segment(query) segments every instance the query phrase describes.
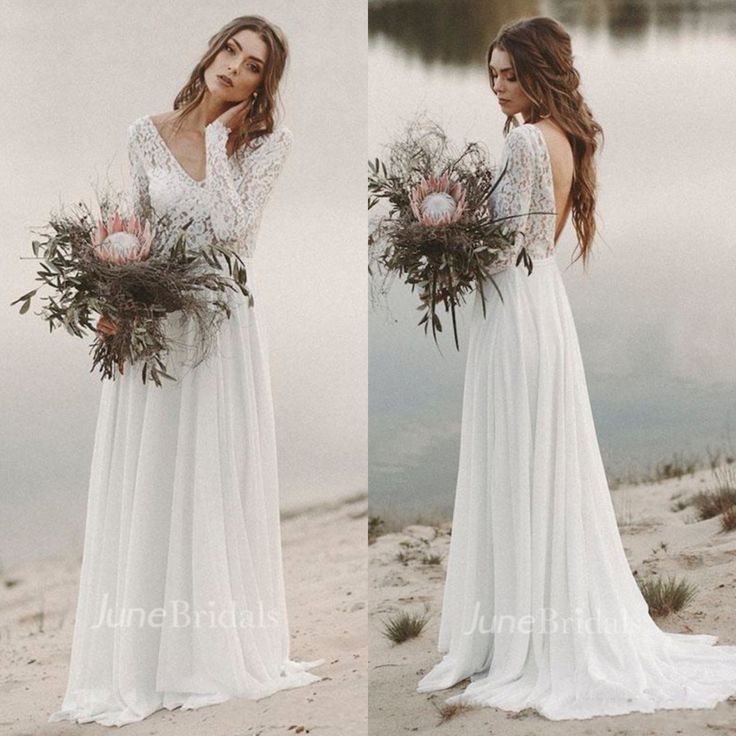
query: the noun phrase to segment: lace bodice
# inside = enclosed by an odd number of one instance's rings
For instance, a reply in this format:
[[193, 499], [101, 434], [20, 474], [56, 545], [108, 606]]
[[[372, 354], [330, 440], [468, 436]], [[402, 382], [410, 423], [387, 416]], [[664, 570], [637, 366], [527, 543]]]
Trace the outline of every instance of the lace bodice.
[[494, 219], [509, 217], [502, 222], [503, 226], [517, 233], [514, 247], [508, 251], [494, 268], [493, 273], [515, 265], [520, 248], [525, 245], [532, 259], [544, 258], [553, 254], [555, 247], [554, 238], [556, 222], [555, 201], [550, 157], [546, 142], [540, 130], [534, 124], [523, 124], [511, 130], [505, 139], [498, 175], [507, 164], [506, 172], [489, 199], [489, 207]]
[[134, 121], [128, 128], [128, 150], [133, 189], [133, 210], [138, 217], [149, 218], [152, 206], [156, 216], [167, 215], [173, 227], [182, 226], [192, 218], [187, 234], [192, 244], [216, 241], [234, 248], [244, 257], [253, 257], [255, 250], [255, 241], [263, 209], [291, 146], [292, 134], [287, 128], [281, 127], [228, 157], [226, 147], [230, 130], [220, 121], [211, 122], [205, 129], [206, 173], [204, 180], [195, 180], [184, 170], [166, 144], [149, 116], [144, 116]]

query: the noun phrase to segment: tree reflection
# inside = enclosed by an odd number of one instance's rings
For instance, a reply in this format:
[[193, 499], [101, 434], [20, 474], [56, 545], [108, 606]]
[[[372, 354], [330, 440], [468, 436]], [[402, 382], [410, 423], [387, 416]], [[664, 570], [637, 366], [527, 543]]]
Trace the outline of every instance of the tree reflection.
[[704, 0], [697, 3], [687, 0], [554, 0], [547, 2], [536, 0], [511, 0], [501, 3], [484, 0], [372, 0], [369, 5], [369, 31], [372, 38], [385, 37], [425, 63], [438, 63], [451, 66], [476, 66], [483, 63], [488, 44], [502, 24], [512, 19], [543, 14], [555, 17], [573, 32], [578, 28], [593, 34], [607, 34], [613, 41], [627, 45], [640, 43], [653, 31], [664, 35], [677, 36], [689, 31], [736, 34], [736, 3]]

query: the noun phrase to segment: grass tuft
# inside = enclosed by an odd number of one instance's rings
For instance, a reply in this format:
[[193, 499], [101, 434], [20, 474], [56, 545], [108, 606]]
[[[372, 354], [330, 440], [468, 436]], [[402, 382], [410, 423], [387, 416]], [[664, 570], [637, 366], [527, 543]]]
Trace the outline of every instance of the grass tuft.
[[473, 709], [472, 706], [462, 703], [452, 703], [454, 704], [444, 703], [443, 705], [439, 706], [433, 703], [438, 712], [439, 718], [437, 725], [441, 725], [463, 713]]
[[721, 529], [724, 533], [736, 529], [736, 506], [732, 506], [721, 513]]
[[387, 620], [383, 620], [384, 629], [382, 633], [387, 638], [397, 644], [403, 643], [408, 640], [419, 636], [428, 622], [430, 617], [426, 609], [424, 613], [413, 613], [402, 611], [389, 617]]
[[698, 518], [701, 520], [706, 520], [722, 514], [732, 508], [736, 505], [736, 488], [729, 488], [725, 487], [710, 491], [703, 491], [696, 493], [693, 497], [692, 501], [697, 511]]
[[368, 525], [368, 545], [375, 543], [376, 539], [386, 533], [385, 530], [385, 523], [382, 518], [375, 516], [369, 516]]
[[692, 498], [688, 497], [676, 499], [672, 505], [671, 503], [670, 510], [674, 512], [678, 512], [683, 510], [692, 504]]
[[398, 552], [396, 556], [396, 560], [402, 564], [402, 565], [407, 566], [410, 560], [411, 560], [415, 557], [411, 551], [403, 549]]
[[637, 579], [641, 592], [649, 607], [650, 616], [657, 617], [666, 616], [673, 612], [681, 610], [695, 595], [698, 587], [686, 581], [670, 577], [666, 580], [656, 577], [650, 577], [645, 579]]
[[660, 461], [655, 468], [655, 480], [660, 481], [672, 478], [680, 478], [686, 475], [690, 475], [694, 473], [700, 463], [698, 457], [688, 457], [685, 453], [679, 452], [675, 452], [671, 459]]

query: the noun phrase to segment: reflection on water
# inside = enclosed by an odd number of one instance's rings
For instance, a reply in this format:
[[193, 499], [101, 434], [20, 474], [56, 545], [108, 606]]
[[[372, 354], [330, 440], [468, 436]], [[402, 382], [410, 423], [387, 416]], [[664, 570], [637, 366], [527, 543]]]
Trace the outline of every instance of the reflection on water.
[[[736, 305], [731, 286], [736, 275], [736, 215], [729, 196], [736, 173], [736, 151], [731, 143], [736, 122], [736, 104], [723, 100], [736, 64], [736, 3], [700, 2], [481, 2], [474, 0], [399, 0], [370, 4], [369, 135], [372, 156], [421, 108], [445, 126], [452, 139], [481, 140], [494, 155], [500, 149], [504, 119], [490, 92], [484, 62], [487, 44], [502, 23], [521, 16], [550, 15], [562, 21], [570, 32], [586, 98], [604, 129], [606, 140], [599, 162], [598, 238], [587, 273], [578, 264], [566, 269], [575, 244], [570, 225], [558, 244], [558, 259], [576, 322], [601, 452], [611, 479], [652, 469], [657, 462], [681, 451], [704, 458], [709, 450], [734, 448], [736, 440]], [[369, 387], [370, 405], [370, 481], [372, 513], [410, 517], [451, 510], [457, 467], [465, 354], [444, 343], [442, 355], [416, 326], [415, 296], [398, 284], [389, 293], [390, 309], [375, 308], [370, 315]], [[702, 69], [695, 104], [684, 88], [682, 68], [692, 66], [694, 53]], [[466, 344], [467, 315], [461, 311], [461, 346]]]
[[484, 58], [490, 37], [489, 30], [499, 28], [509, 17], [508, 6], [513, 6], [514, 14], [537, 15], [540, 3], [533, 0], [508, 4], [494, 3], [487, 0], [457, 0], [450, 3], [445, 0], [396, 0], [391, 2], [380, 2], [369, 5], [369, 29], [371, 41], [382, 35], [398, 44], [403, 50], [427, 63], [434, 62], [456, 65], [476, 65]]
[[427, 63], [440, 63], [450, 65], [476, 65], [484, 58], [489, 41], [504, 22], [517, 17], [550, 14], [570, 29], [605, 35], [611, 39], [628, 44], [643, 41], [652, 32], [674, 36], [696, 32], [716, 32], [736, 34], [736, 2], [673, 2], [625, 0], [561, 0], [546, 2], [531, 0], [513, 0], [501, 3], [478, 0], [379, 0], [369, 4], [369, 29], [371, 41], [382, 36], [394, 42], [407, 53]]

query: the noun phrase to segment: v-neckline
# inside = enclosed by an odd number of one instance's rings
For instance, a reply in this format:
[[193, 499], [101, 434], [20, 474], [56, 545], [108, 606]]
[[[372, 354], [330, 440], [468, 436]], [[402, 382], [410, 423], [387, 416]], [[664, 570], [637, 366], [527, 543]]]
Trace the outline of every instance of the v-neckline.
[[200, 186], [206, 183], [207, 177], [207, 172], [205, 176], [201, 181], [194, 178], [185, 170], [163, 138], [163, 137], [149, 114], [143, 117], [150, 125], [154, 132], [158, 141], [163, 148], [182, 174], [192, 183]]
[[[543, 148], [546, 155], [550, 186], [550, 194], [553, 206], [555, 210], [555, 217], [557, 214], [557, 210], [555, 193], [554, 188], [554, 178], [551, 159], [551, 155], [547, 141], [544, 135], [537, 125], [530, 123], [523, 123], [535, 129], [542, 141]], [[559, 235], [555, 232], [553, 240], [555, 247], [565, 227], [569, 213], [569, 207], [571, 200], [570, 194], [568, 194], [565, 210], [564, 218]], [[557, 228], [557, 220], [555, 223], [555, 231]]]

